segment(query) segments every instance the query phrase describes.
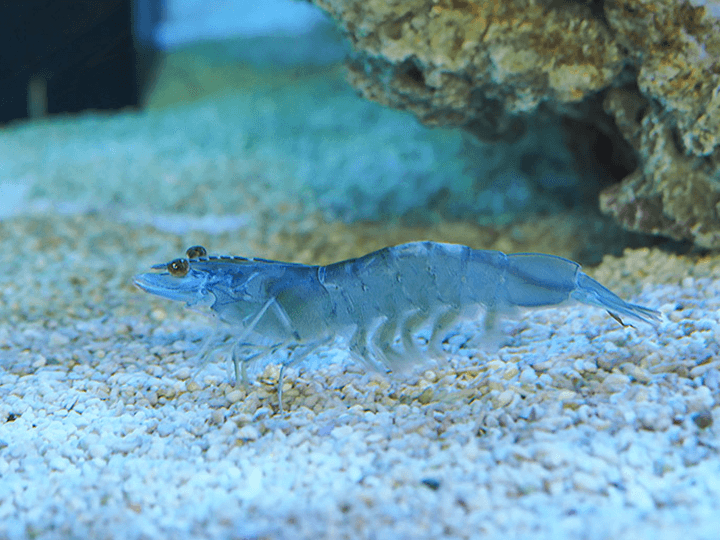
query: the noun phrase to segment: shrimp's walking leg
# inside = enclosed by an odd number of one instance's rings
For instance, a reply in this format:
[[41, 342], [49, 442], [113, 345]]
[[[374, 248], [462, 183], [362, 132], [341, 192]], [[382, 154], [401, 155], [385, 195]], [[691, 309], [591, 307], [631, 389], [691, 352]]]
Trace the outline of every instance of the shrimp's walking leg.
[[215, 352], [223, 347], [223, 341], [214, 339], [218, 336], [209, 336], [202, 345], [200, 349], [192, 358], [192, 363], [198, 366], [192, 374], [192, 380], [197, 379], [200, 373], [213, 356], [210, 354]]
[[[265, 348], [261, 351], [251, 356], [241, 356], [240, 351], [241, 347], [252, 347], [251, 345], [243, 343], [239, 343], [234, 346], [232, 350], [232, 358], [234, 366], [235, 386], [237, 386], [239, 381], [242, 380], [243, 388], [248, 392], [248, 386], [247, 365], [254, 361], [258, 361], [275, 352], [279, 349], [290, 344], [288, 340]], [[240, 366], [240, 370], [238, 373], [238, 366]]]
[[277, 386], [279, 413], [283, 413], [282, 396], [282, 392], [285, 368], [302, 361], [312, 352], [317, 349], [330, 343], [334, 338], [334, 336], [329, 336], [324, 339], [319, 340], [315, 342], [298, 346], [293, 352], [288, 361], [281, 364], [278, 380], [278, 388]]
[[[247, 364], [251, 361], [260, 359], [277, 350], [278, 348], [290, 345], [294, 341], [299, 341], [300, 338], [292, 327], [290, 320], [286, 312], [283, 308], [277, 301], [274, 296], [267, 301], [253, 318], [238, 338], [238, 344], [233, 348], [232, 357], [235, 375], [235, 386], [241, 379], [247, 393], [248, 390]], [[285, 328], [289, 335], [292, 335], [295, 339], [289, 339], [266, 349], [255, 355], [241, 359], [240, 360], [239, 349], [242, 345], [243, 340], [255, 327], [270, 307], [273, 307], [276, 315], [281, 323]], [[280, 371], [278, 391], [279, 399], [279, 409], [282, 413], [282, 382], [285, 365], [282, 364]]]
[[[281, 365], [278, 381], [278, 396], [279, 412], [283, 413], [282, 400], [282, 388], [285, 368], [302, 360], [311, 352], [317, 348], [329, 342], [333, 337], [329, 336], [308, 344], [299, 345], [293, 352], [289, 360]], [[291, 320], [283, 306], [273, 297], [263, 308], [253, 321], [253, 325], [258, 323], [257, 322], [268, 307], [272, 307], [276, 316], [286, 331], [288, 336], [288, 340], [282, 343], [281, 346], [290, 346], [293, 342], [297, 343], [301, 342], [301, 337], [293, 326]], [[243, 372], [243, 377], [245, 380], [245, 372]], [[245, 367], [245, 363], [243, 363], [243, 370]]]
[[[237, 343], [242, 343], [246, 337], [250, 334], [270, 306], [276, 304], [276, 300], [273, 296], [265, 303], [243, 331], [237, 339]], [[235, 376], [235, 385], [237, 386], [239, 380], [238, 375], [238, 371], [239, 361], [238, 357], [235, 353], [235, 348], [233, 348], [232, 360], [233, 360]], [[246, 371], [246, 363], [244, 360], [242, 367], [242, 378], [245, 388], [247, 389], [246, 380], [247, 382]]]

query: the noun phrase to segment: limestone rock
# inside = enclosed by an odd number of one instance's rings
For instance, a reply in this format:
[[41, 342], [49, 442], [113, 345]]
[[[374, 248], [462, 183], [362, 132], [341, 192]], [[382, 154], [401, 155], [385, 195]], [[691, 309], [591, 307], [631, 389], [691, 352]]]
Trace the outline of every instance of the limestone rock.
[[522, 134], [526, 118], [541, 109], [595, 124], [603, 132], [612, 118], [595, 116], [600, 103], [615, 120], [616, 127], [639, 157], [638, 169], [603, 194], [601, 207], [630, 229], [689, 239], [704, 247], [720, 247], [720, 222], [718, 204], [720, 188], [720, 3], [715, 0], [617, 0], [613, 2], [537, 0], [311, 0], [328, 12], [346, 33], [355, 51], [349, 62], [349, 80], [366, 97], [395, 108], [409, 110], [427, 125], [459, 126], [485, 141], [514, 140]]
[[[614, 89], [607, 93], [605, 104], [608, 111], [614, 113], [619, 126], [641, 156], [641, 165], [621, 183], [606, 189], [599, 198], [602, 212], [611, 213], [625, 227], [632, 230], [665, 235], [675, 239], [690, 239], [700, 246], [708, 248], [720, 248], [720, 147], [716, 147], [710, 156], [692, 154], [683, 143], [679, 127], [667, 119], [668, 113], [631, 93]], [[693, 125], [685, 132], [691, 137]]]
[[604, 103], [606, 110], [615, 117], [616, 125], [640, 155], [640, 166], [620, 184], [607, 189], [600, 197], [601, 209], [615, 216], [622, 225], [629, 229], [666, 235], [676, 239], [688, 239], [705, 248], [720, 248], [720, 79], [720, 4], [703, 6], [671, 1], [625, 0], [621, 3], [607, 6], [605, 11], [610, 25], [617, 30], [617, 41], [628, 48], [630, 61], [637, 67], [637, 88], [632, 91], [612, 89], [607, 93]]
[[351, 82], [367, 97], [392, 107], [411, 110], [423, 122], [430, 125], [453, 125], [466, 127], [485, 140], [510, 137], [520, 124], [517, 115], [534, 111], [541, 102], [577, 102], [609, 85], [622, 70], [625, 55], [603, 22], [593, 17], [590, 9], [582, 4], [571, 4], [569, 8], [556, 9], [535, 1], [487, 2], [476, 0], [313, 0], [316, 4], [330, 13], [346, 32], [356, 52], [349, 65]]

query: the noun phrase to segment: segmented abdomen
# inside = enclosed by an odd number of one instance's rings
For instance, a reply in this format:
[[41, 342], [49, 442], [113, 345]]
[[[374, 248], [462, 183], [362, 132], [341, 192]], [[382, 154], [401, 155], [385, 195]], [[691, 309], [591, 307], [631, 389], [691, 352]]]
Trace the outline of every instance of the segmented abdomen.
[[[476, 251], [464, 246], [423, 242], [418, 242], [392, 248], [386, 248], [355, 260], [338, 263], [319, 269], [319, 281], [325, 289], [333, 307], [332, 320], [336, 327], [354, 327], [355, 331], [350, 340], [350, 348], [356, 355], [364, 358], [375, 357], [377, 362], [396, 368], [408, 360], [407, 355], [418, 354], [412, 336], [422, 327], [432, 322], [433, 330], [431, 345], [435, 345], [461, 316], [473, 316], [481, 307], [497, 311], [507, 256], [499, 252]], [[403, 351], [399, 351], [392, 345], [398, 335], [401, 339]]]

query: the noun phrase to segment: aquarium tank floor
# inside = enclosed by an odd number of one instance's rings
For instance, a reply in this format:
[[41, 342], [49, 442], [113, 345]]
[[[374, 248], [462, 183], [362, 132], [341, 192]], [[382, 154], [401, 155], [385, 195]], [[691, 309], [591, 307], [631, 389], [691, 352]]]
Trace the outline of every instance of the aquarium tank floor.
[[[720, 255], [678, 255], [647, 246], [628, 250], [606, 222], [584, 211], [567, 212], [550, 200], [542, 213], [529, 212], [499, 192], [493, 212], [473, 214], [487, 199], [462, 197], [467, 166], [459, 134], [421, 128], [411, 119], [355, 99], [334, 66], [270, 70], [218, 60], [191, 59], [188, 51], [164, 64], [179, 76], [158, 81], [147, 111], [70, 116], [11, 126], [0, 133], [0, 262], [0, 537], [12, 539], [119, 538], [455, 538], [638, 539], [715, 538], [719, 527], [720, 461], [718, 450]], [[480, 249], [549, 252], [582, 261], [587, 273], [628, 300], [660, 310], [666, 319], [659, 327], [622, 327], [602, 311], [583, 306], [531, 311], [505, 323], [502, 346], [488, 350], [468, 324], [444, 344], [447, 359], [417, 358], [415, 372], [387, 376], [350, 361], [342, 347], [331, 346], [284, 374], [284, 414], [277, 411], [278, 364], [270, 364], [248, 388], [236, 387], [226, 357], [196, 358], [203, 339], [219, 324], [202, 314], [142, 293], [132, 285], [132, 276], [156, 263], [182, 256], [188, 246], [201, 243], [212, 252], [324, 264], [398, 243], [422, 239], [462, 243]], [[444, 183], [451, 192], [441, 202], [430, 202]], [[449, 220], [452, 205], [466, 212]], [[177, 96], [161, 104], [160, 91]]]

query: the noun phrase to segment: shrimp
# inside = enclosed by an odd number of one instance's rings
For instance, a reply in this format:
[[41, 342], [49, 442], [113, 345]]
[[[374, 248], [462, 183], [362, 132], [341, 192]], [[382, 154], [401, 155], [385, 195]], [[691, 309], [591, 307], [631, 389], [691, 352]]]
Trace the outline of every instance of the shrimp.
[[[443, 340], [460, 321], [481, 319], [486, 331], [494, 331], [500, 319], [520, 308], [556, 306], [574, 301], [603, 308], [623, 326], [623, 317], [654, 325], [662, 320], [658, 311], [625, 301], [583, 272], [579, 264], [561, 257], [535, 253], [505, 254], [499, 251], [475, 250], [466, 246], [425, 241], [384, 248], [361, 257], [324, 266], [308, 265], [234, 256], [209, 256], [201, 245], [187, 249], [186, 257], [151, 267], [164, 272], [138, 274], [133, 283], [146, 292], [193, 306], [209, 306], [211, 311], [237, 331], [232, 352], [236, 385], [240, 377], [247, 384], [246, 365], [282, 348], [291, 350], [289, 357], [281, 363], [277, 397], [282, 411], [282, 380], [284, 369], [340, 336], [344, 338], [351, 357], [376, 369], [401, 370], [421, 355], [415, 337], [421, 328], [429, 326], [431, 330], [427, 348], [430, 355], [439, 355]], [[257, 346], [259, 353], [242, 357], [240, 352], [248, 346]], [[273, 346], [258, 345], [269, 341]]]

